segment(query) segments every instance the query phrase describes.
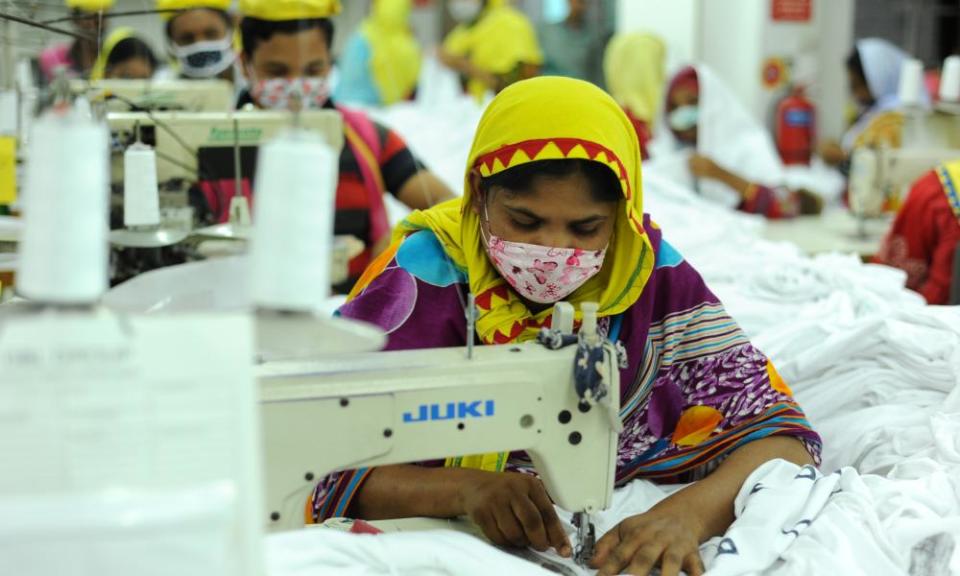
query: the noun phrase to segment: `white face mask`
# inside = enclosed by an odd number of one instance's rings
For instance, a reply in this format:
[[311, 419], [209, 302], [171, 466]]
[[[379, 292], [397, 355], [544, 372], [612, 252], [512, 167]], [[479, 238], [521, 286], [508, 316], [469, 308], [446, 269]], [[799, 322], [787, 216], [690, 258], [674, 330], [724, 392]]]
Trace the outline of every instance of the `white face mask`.
[[668, 116], [668, 123], [671, 128], [678, 132], [683, 132], [691, 129], [697, 127], [699, 118], [699, 110], [697, 106], [691, 105], [687, 105], [674, 109]]
[[224, 39], [212, 41], [203, 41], [184, 46], [174, 46], [171, 51], [179, 61], [183, 75], [192, 78], [211, 78], [217, 76], [233, 64], [237, 54], [233, 51], [231, 38], [227, 35]]
[[483, 7], [481, 2], [476, 0], [452, 0], [448, 5], [449, 11], [453, 19], [461, 23], [472, 22], [479, 14]]

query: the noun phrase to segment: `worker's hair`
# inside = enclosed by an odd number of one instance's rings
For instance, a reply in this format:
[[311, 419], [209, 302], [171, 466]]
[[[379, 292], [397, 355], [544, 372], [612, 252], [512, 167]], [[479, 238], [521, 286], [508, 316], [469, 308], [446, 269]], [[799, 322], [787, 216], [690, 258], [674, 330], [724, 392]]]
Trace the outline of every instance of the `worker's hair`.
[[[227, 12], [213, 8], [194, 8], [193, 10], [205, 10], [217, 14], [224, 22], [228, 31], [232, 29], [232, 20]], [[172, 28], [174, 23], [180, 14], [176, 12], [166, 23], [165, 32], [168, 39], [172, 39]]]
[[531, 190], [535, 180], [542, 178], [553, 179], [563, 178], [576, 174], [582, 174], [589, 183], [592, 197], [595, 201], [607, 203], [617, 202], [624, 197], [619, 180], [611, 168], [599, 162], [581, 159], [567, 159], [565, 160], [547, 160], [525, 163], [480, 180], [480, 189], [485, 195], [494, 188], [502, 189], [514, 194], [523, 194]]
[[258, 43], [269, 40], [276, 34], [295, 34], [302, 31], [315, 29], [321, 32], [325, 40], [328, 49], [332, 49], [334, 34], [334, 25], [330, 19], [324, 18], [277, 21], [271, 21], [248, 17], [244, 17], [240, 24], [243, 52], [247, 57], [251, 57]]
[[113, 48], [107, 58], [105, 67], [107, 71], [116, 65], [135, 58], [140, 58], [148, 61], [152, 71], [156, 70], [158, 65], [158, 61], [149, 45], [142, 40], [136, 37], [128, 37], [118, 42]]
[[855, 46], [846, 60], [846, 66], [848, 71], [856, 75], [860, 78], [866, 81], [866, 78], [860, 54], [858, 49]]

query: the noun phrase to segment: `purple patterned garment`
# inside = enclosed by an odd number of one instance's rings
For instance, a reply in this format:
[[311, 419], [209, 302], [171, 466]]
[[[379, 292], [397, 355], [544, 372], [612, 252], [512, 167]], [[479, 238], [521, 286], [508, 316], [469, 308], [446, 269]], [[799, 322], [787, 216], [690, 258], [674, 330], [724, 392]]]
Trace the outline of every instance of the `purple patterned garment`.
[[[666, 481], [693, 481], [711, 472], [730, 452], [751, 441], [779, 434], [799, 438], [818, 462], [821, 442], [767, 357], [755, 348], [696, 272], [673, 247], [663, 240], [661, 230], [645, 215], [644, 222], [656, 254], [656, 266], [640, 298], [627, 312], [615, 318], [604, 318], [600, 329], [628, 353], [628, 366], [621, 370], [621, 417], [625, 427], [619, 441], [617, 480], [619, 486], [635, 478], [651, 478]], [[451, 264], [431, 231], [418, 231], [402, 241], [393, 258], [360, 294], [341, 308], [340, 315], [378, 325], [389, 333], [388, 350], [464, 346], [466, 329], [462, 303], [467, 291], [466, 277]], [[370, 469], [334, 473], [321, 481], [308, 504], [307, 522], [347, 515], [350, 503]], [[524, 453], [513, 453], [509, 468], [529, 472], [530, 464]]]

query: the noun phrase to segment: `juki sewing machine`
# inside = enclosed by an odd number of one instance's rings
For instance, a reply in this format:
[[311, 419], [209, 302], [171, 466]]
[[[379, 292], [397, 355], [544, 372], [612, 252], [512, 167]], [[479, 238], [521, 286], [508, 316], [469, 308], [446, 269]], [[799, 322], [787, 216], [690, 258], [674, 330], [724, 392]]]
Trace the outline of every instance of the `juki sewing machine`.
[[347, 355], [315, 362], [264, 363], [259, 370], [264, 447], [266, 499], [271, 530], [302, 527], [304, 502], [320, 477], [337, 470], [412, 462], [468, 454], [526, 450], [549, 493], [559, 507], [575, 512], [578, 540], [574, 545], [575, 559], [583, 565], [592, 557], [596, 534], [589, 515], [610, 506], [613, 491], [619, 431], [619, 364], [616, 349], [596, 333], [596, 304], [583, 304], [583, 324], [578, 336], [573, 336], [573, 307], [565, 302], [555, 306], [552, 331], [543, 331], [539, 343], [459, 348]]

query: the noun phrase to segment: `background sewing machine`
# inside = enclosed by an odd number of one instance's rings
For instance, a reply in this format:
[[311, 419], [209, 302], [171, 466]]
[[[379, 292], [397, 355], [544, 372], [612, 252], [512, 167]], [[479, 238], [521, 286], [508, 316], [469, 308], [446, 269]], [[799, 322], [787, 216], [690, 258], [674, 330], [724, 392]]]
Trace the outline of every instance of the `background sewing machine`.
[[[610, 393], [596, 403], [586, 400], [574, 374], [578, 347], [574, 345], [555, 350], [536, 344], [478, 347], [469, 354], [457, 348], [333, 356], [320, 362], [269, 363], [259, 367], [267, 512], [271, 529], [293, 529], [303, 525], [303, 506], [318, 480], [331, 471], [435, 459], [458, 455], [527, 450], [551, 497], [562, 508], [579, 513], [579, 542], [574, 543], [584, 561], [592, 555], [593, 536], [588, 514], [607, 508], [611, 502], [614, 484], [619, 430], [619, 377], [617, 355], [610, 343], [600, 343], [595, 330], [596, 306], [586, 308], [581, 338], [593, 338], [602, 349], [600, 364], [592, 367]], [[573, 315], [570, 305], [560, 305], [554, 313], [555, 326], [565, 326], [564, 333], [572, 333]]]
[[90, 82], [85, 80], [70, 80], [70, 90], [76, 94], [83, 94], [93, 101], [104, 100], [108, 111], [128, 111], [145, 110], [158, 111], [211, 112], [227, 112], [233, 109], [235, 101], [234, 87], [229, 81], [215, 79], [195, 80], [130, 80], [110, 79]]

